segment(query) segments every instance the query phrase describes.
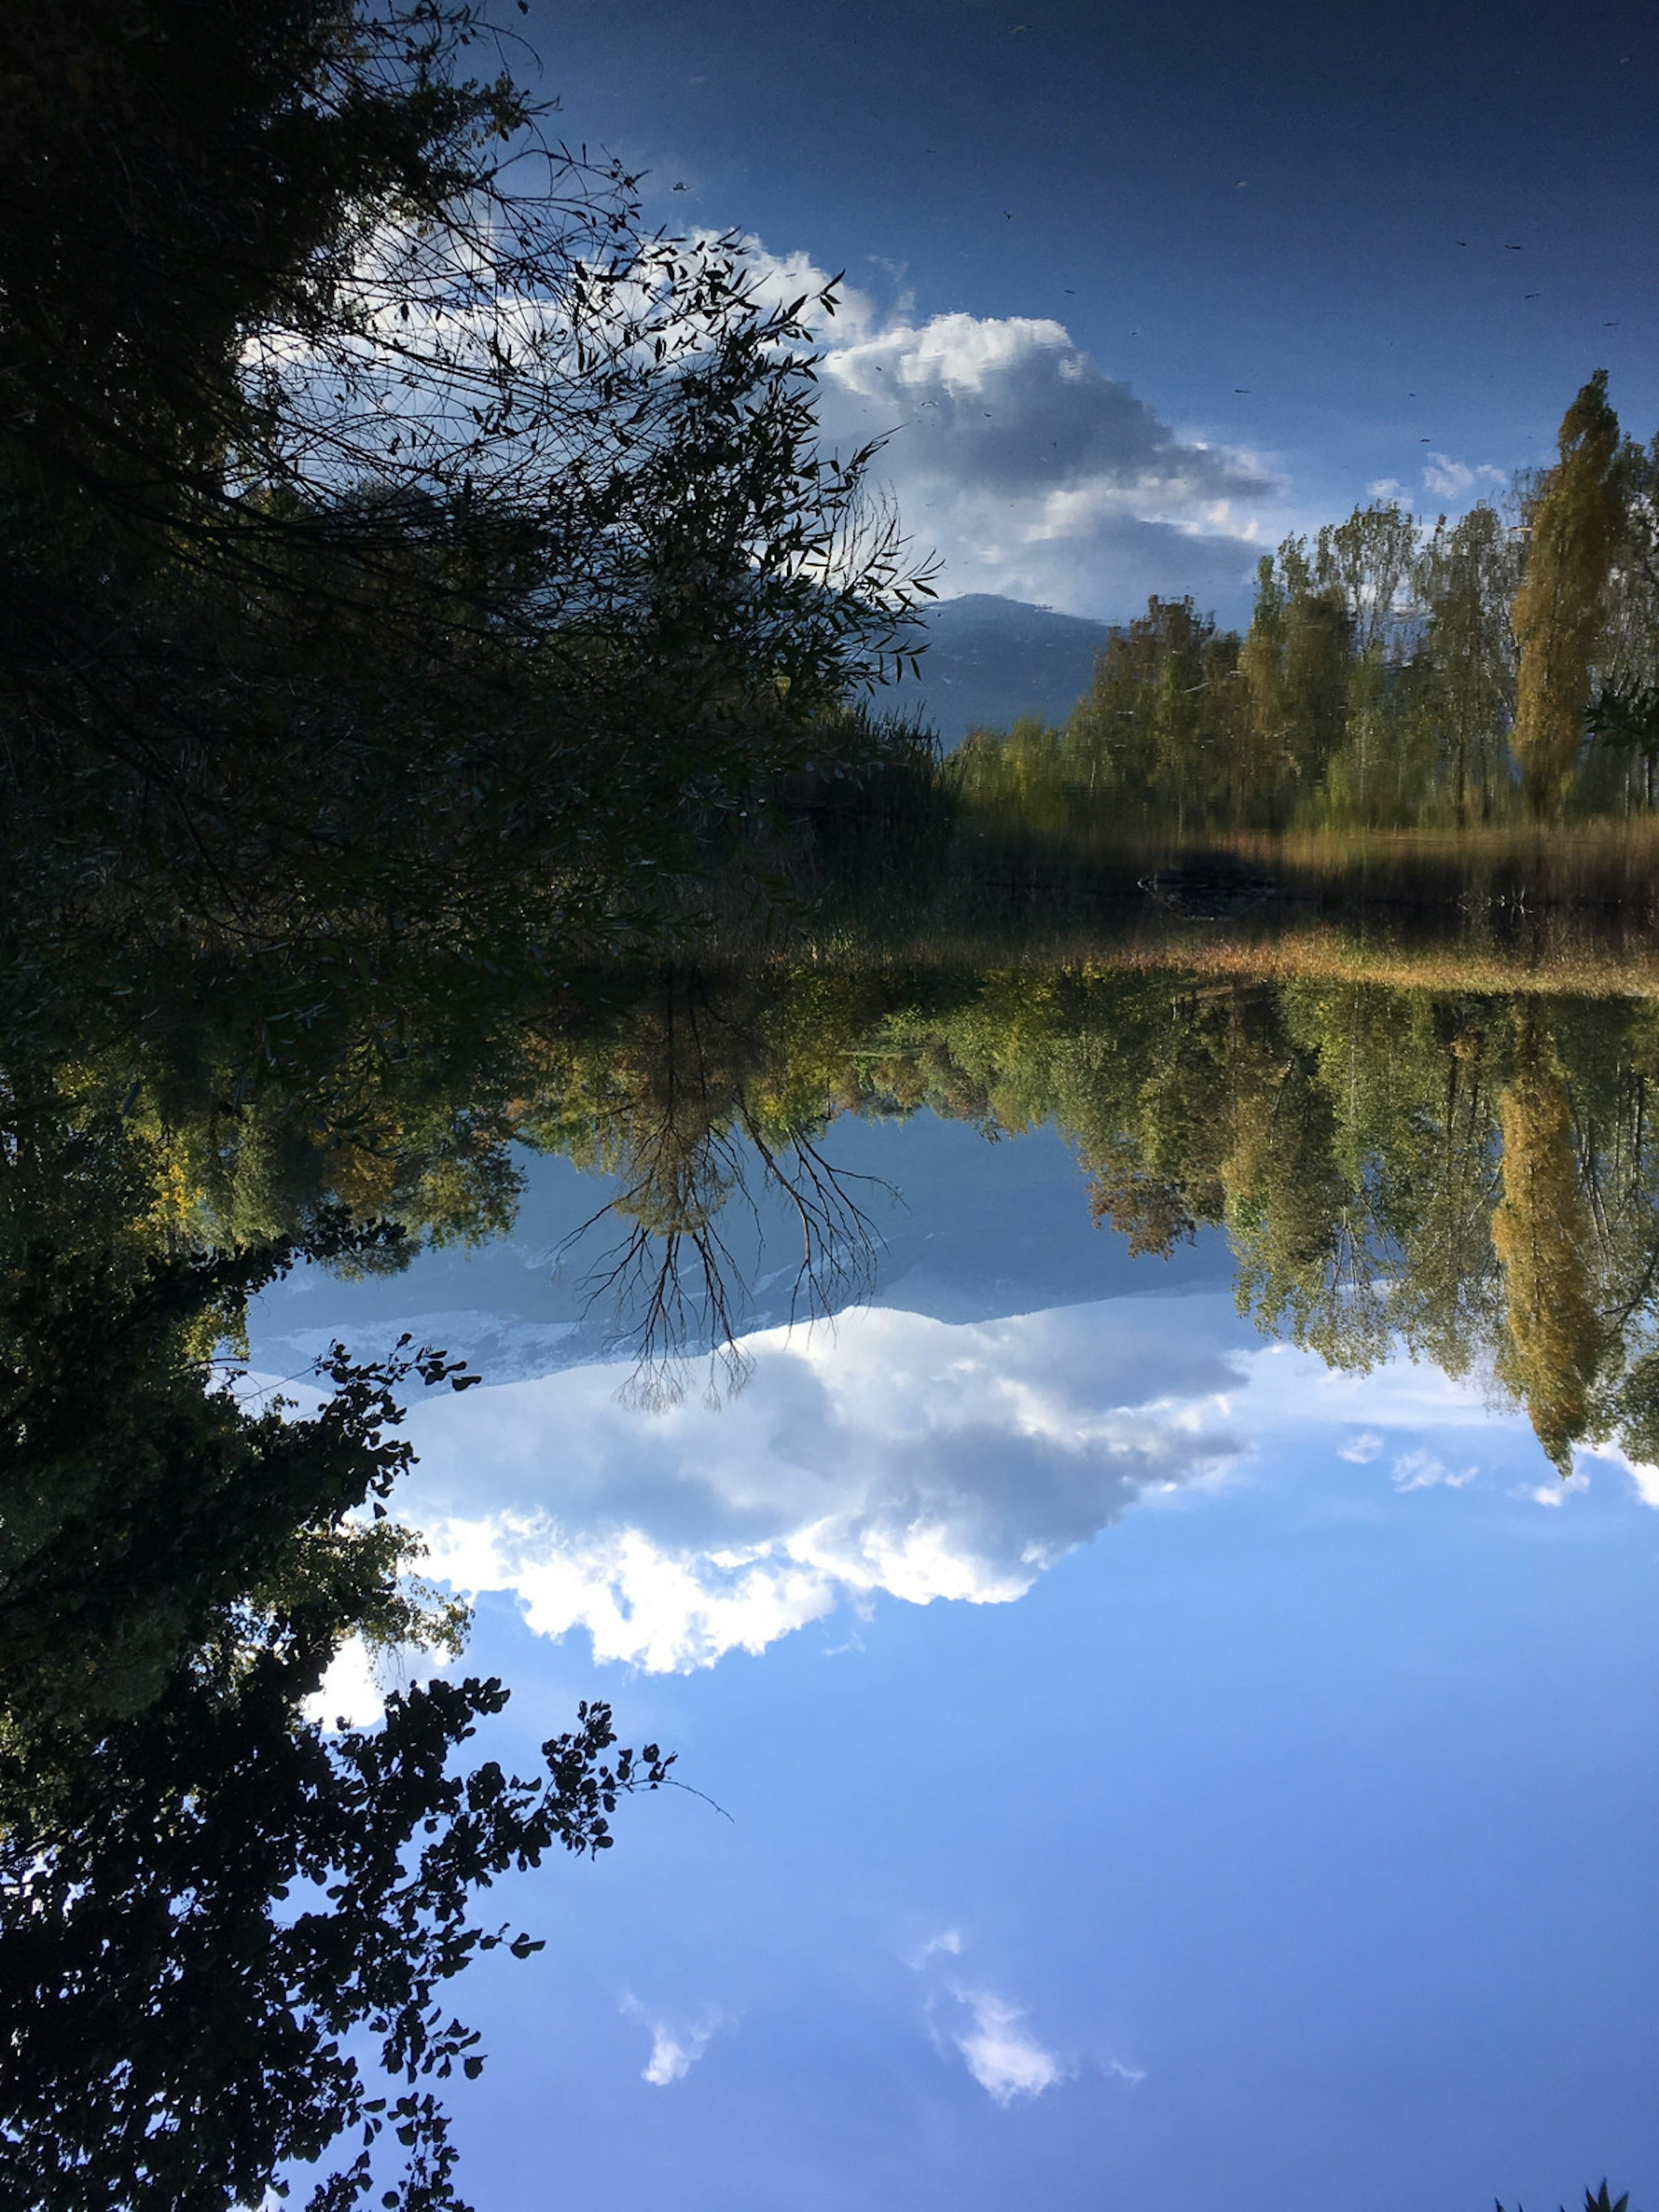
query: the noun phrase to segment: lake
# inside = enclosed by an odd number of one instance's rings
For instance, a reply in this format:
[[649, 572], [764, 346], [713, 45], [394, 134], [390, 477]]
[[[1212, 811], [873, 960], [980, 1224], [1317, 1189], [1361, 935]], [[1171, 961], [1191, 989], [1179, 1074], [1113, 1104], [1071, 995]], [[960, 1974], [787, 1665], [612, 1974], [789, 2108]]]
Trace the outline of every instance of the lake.
[[[1567, 2195], [1584, 2172], [1640, 2170], [1654, 2155], [1656, 1737], [1659, 1480], [1645, 1386], [1658, 1242], [1647, 1002], [1117, 969], [1091, 965], [653, 975], [619, 983], [515, 1111], [522, 1192], [507, 1234], [359, 1283], [306, 1267], [255, 1304], [249, 1358], [258, 1376], [294, 1375], [337, 1335], [364, 1354], [407, 1331], [470, 1361], [483, 1386], [414, 1405], [403, 1514], [432, 1547], [427, 1569], [477, 1602], [469, 1662], [514, 1685], [505, 1736], [520, 1761], [586, 1696], [678, 1752], [682, 1792], [625, 1808], [614, 1855], [514, 1888], [502, 1905], [550, 1939], [536, 1961], [479, 1969], [467, 1994], [491, 2062], [457, 2121], [471, 2193], [489, 2212], [546, 2166], [614, 2206], [1085, 2203], [1438, 2205]], [[1540, 1314], [1509, 1311], [1493, 1249], [1551, 1208], [1556, 1247]], [[374, 1670], [349, 1651], [323, 1694], [362, 1722], [378, 1708]], [[1577, 1296], [1597, 1319], [1593, 1348], [1546, 1324]]]

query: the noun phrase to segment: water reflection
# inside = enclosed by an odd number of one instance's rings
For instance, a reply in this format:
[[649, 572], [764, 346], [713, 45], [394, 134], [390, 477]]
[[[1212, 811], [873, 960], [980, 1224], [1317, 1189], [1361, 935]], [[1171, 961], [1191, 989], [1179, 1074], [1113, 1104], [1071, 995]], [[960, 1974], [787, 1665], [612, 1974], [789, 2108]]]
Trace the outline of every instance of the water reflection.
[[[1091, 960], [779, 953], [731, 966], [622, 968], [423, 998], [394, 1031], [368, 1000], [283, 1034], [258, 999], [199, 1000], [162, 1028], [88, 1024], [79, 1053], [14, 1054], [6, 1161], [5, 1797], [15, 1944], [36, 1945], [21, 1987], [46, 2022], [104, 2001], [135, 2052], [174, 2017], [165, 1953], [77, 1965], [145, 1914], [198, 1931], [201, 1975], [262, 1975], [269, 1993], [238, 2065], [216, 2072], [198, 2035], [134, 2076], [137, 2103], [94, 2109], [85, 2092], [108, 2046], [74, 2026], [84, 2057], [59, 2067], [19, 2013], [30, 2139], [52, 2109], [108, 2112], [76, 2154], [137, 2170], [143, 2099], [179, 2100], [211, 2075], [223, 2092], [177, 2155], [258, 2162], [271, 2130], [240, 2121], [256, 2080], [295, 2155], [374, 2117], [355, 2076], [308, 2087], [276, 2055], [296, 2018], [308, 2068], [354, 2021], [386, 2020], [397, 2073], [430, 1984], [471, 1952], [457, 1850], [477, 1880], [559, 1842], [590, 1844], [620, 1793], [665, 1770], [611, 1752], [603, 1707], [585, 1735], [547, 1739], [540, 1785], [444, 1783], [441, 1763], [501, 1701], [490, 1680], [428, 1680], [380, 1711], [362, 1659], [459, 1644], [466, 1621], [451, 1592], [512, 1592], [531, 1628], [664, 1676], [768, 1650], [879, 1599], [1008, 1605], [1129, 1510], [1197, 1497], [1311, 1433], [1401, 1493], [1458, 1493], [1530, 1431], [1531, 1490], [1557, 1497], [1586, 1450], [1613, 1454], [1651, 1492], [1659, 1448], [1654, 1012], [1648, 999], [1218, 971], [1252, 940], [1196, 920], [1188, 967], [1104, 943]], [[338, 1882], [367, 1852], [380, 1881], [289, 1938], [286, 1894]], [[411, 1892], [390, 1869], [427, 1817], [441, 1832]], [[422, 2103], [402, 2117], [428, 2162], [447, 2155], [441, 2112]], [[316, 1724], [345, 1699], [343, 1652], [367, 1701], [338, 1737]], [[1030, 1149], [1050, 1165], [1042, 1194], [1000, 1176]], [[235, 1793], [251, 1760], [272, 1784], [257, 1822]], [[429, 2045], [438, 2069], [471, 2051], [460, 2027]], [[203, 1868], [235, 1863], [248, 1881], [210, 1891]], [[299, 1405], [271, 1403], [272, 1352]]]
[[1237, 1322], [1199, 1298], [1172, 1330], [1163, 1301], [1138, 1300], [956, 1325], [900, 1310], [865, 1309], [843, 1315], [834, 1328], [764, 1333], [744, 1341], [754, 1369], [743, 1395], [718, 1412], [691, 1405], [641, 1428], [617, 1401], [616, 1369], [588, 1367], [491, 1391], [487, 1405], [416, 1415], [422, 1469], [408, 1494], [432, 1547], [431, 1569], [465, 1590], [513, 1589], [539, 1633], [587, 1630], [596, 1657], [663, 1670], [708, 1665], [733, 1649], [756, 1652], [837, 1607], [884, 1595], [920, 1605], [943, 1599], [1000, 1604], [1021, 1597], [1054, 1561], [1118, 1519], [1137, 1499], [1205, 1482], [1237, 1462], [1246, 1444], [1235, 1410]]
[[[638, 1358], [653, 1403], [672, 1396], [672, 1362], [690, 1351], [732, 1360], [733, 1339], [761, 1321], [752, 1276], [776, 1276], [769, 1319], [811, 1318], [868, 1296], [894, 1215], [882, 1178], [839, 1163], [823, 1135], [842, 1116], [881, 1122], [926, 1111], [995, 1139], [1051, 1125], [1075, 1153], [1082, 1208], [1131, 1255], [1165, 1261], [1208, 1228], [1225, 1231], [1240, 1304], [1258, 1326], [1346, 1369], [1365, 1370], [1397, 1346], [1523, 1405], [1548, 1458], [1566, 1473], [1576, 1442], [1616, 1439], [1637, 1459], [1652, 1455], [1655, 1274], [1659, 1263], [1651, 1091], [1658, 1034], [1647, 1001], [1205, 978], [1100, 964], [972, 970], [775, 965], [771, 969], [612, 981], [604, 1007], [539, 1043], [519, 1097], [497, 1109], [489, 1176], [511, 1173], [506, 1138], [614, 1178], [615, 1194], [585, 1229], [603, 1247], [608, 1221], [624, 1224], [623, 1243], [586, 1261], [579, 1231], [556, 1255], [578, 1287], [577, 1309], [605, 1302], [612, 1346]], [[411, 1207], [410, 1233], [451, 1233]], [[793, 1261], [777, 1233], [780, 1217], [795, 1224]]]

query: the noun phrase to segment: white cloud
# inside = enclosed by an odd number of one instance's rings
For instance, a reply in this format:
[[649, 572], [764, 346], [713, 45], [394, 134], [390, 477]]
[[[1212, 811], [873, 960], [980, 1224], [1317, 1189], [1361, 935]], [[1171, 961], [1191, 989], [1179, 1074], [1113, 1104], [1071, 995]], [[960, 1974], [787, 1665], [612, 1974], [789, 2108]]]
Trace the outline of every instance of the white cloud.
[[631, 1994], [623, 1996], [621, 2008], [625, 2014], [640, 2020], [650, 2030], [653, 2045], [641, 2078], [653, 2086], [665, 2087], [684, 2079], [694, 2064], [702, 2057], [712, 2036], [726, 2021], [718, 2009], [706, 2012], [695, 2024], [675, 2027], [667, 2021], [650, 2014]]
[[1313, 1422], [1377, 1433], [1380, 1443], [1400, 1432], [1474, 1429], [1533, 1441], [1524, 1413], [1501, 1405], [1490, 1376], [1476, 1373], [1455, 1378], [1431, 1363], [1397, 1354], [1369, 1371], [1328, 1367], [1316, 1354], [1266, 1346], [1243, 1352], [1237, 1363], [1247, 1379], [1253, 1431], [1300, 1432]]
[[959, 1956], [963, 1948], [963, 1941], [958, 1929], [949, 1928], [925, 1942], [908, 1956], [908, 1962], [914, 1970], [920, 1971], [935, 1955]]
[[[653, 1418], [618, 1402], [617, 1364], [580, 1366], [415, 1406], [408, 1425], [419, 1457], [402, 1492], [401, 1511], [430, 1541], [429, 1571], [466, 1593], [511, 1592], [532, 1631], [554, 1638], [584, 1629], [597, 1660], [668, 1672], [708, 1667], [735, 1650], [754, 1653], [843, 1606], [863, 1611], [878, 1597], [1002, 1604], [1019, 1598], [1055, 1562], [1139, 1505], [1165, 1509], [1237, 1475], [1259, 1449], [1322, 1448], [1360, 1466], [1389, 1454], [1397, 1489], [1463, 1488], [1499, 1449], [1536, 1453], [1524, 1413], [1494, 1407], [1489, 1377], [1455, 1378], [1401, 1357], [1363, 1375], [1328, 1369], [1315, 1355], [1252, 1340], [1223, 1296], [1127, 1298], [970, 1323], [951, 1323], [889, 1308], [845, 1311], [832, 1329], [762, 1332], [745, 1340], [754, 1369], [748, 1389], [718, 1413], [693, 1401]], [[1631, 1469], [1639, 1491], [1659, 1504], [1659, 1473]]]
[[1503, 489], [1509, 481], [1503, 471], [1491, 465], [1471, 466], [1438, 452], [1431, 452], [1426, 458], [1422, 477], [1426, 489], [1453, 500], [1468, 495], [1478, 484]]
[[833, 1332], [765, 1332], [746, 1340], [755, 1369], [745, 1393], [718, 1413], [692, 1403], [651, 1419], [616, 1402], [616, 1367], [579, 1368], [416, 1408], [410, 1422], [420, 1457], [403, 1503], [432, 1546], [428, 1570], [465, 1591], [513, 1590], [532, 1629], [554, 1637], [585, 1626], [597, 1657], [667, 1672], [709, 1665], [733, 1649], [756, 1652], [848, 1600], [1012, 1601], [1065, 1553], [1091, 1539], [1141, 1497], [1218, 1477], [1240, 1452], [1224, 1409], [1236, 1375], [1199, 1301], [1182, 1301], [1183, 1330], [1171, 1331], [1150, 1302], [1134, 1300], [965, 1325], [879, 1308], [843, 1313]]
[[951, 2038], [972, 2075], [998, 2105], [1006, 2106], [1018, 2098], [1035, 2098], [1075, 2074], [1074, 2063], [1045, 2049], [1026, 2025], [1028, 2013], [989, 1990], [960, 1988], [952, 1992], [971, 2014], [971, 2026]]
[[1573, 1475], [1565, 1479], [1558, 1478], [1518, 1494], [1530, 1496], [1533, 1501], [1547, 1508], [1559, 1509], [1570, 1496], [1583, 1494], [1590, 1487], [1589, 1476], [1576, 1470]]
[[318, 1692], [304, 1703], [301, 1714], [306, 1720], [331, 1731], [342, 1721], [349, 1729], [366, 1729], [377, 1723], [384, 1712], [386, 1692], [376, 1673], [374, 1660], [360, 1638], [351, 1637], [342, 1645], [325, 1672]]
[[442, 1673], [451, 1662], [448, 1654], [415, 1645], [370, 1650], [360, 1638], [351, 1637], [340, 1648], [325, 1674], [319, 1690], [301, 1705], [302, 1717], [331, 1733], [340, 1723], [351, 1730], [372, 1728], [383, 1717], [387, 1693]]
[[[1108, 375], [1055, 319], [950, 313], [917, 322], [908, 296], [884, 313], [867, 294], [848, 288], [834, 320], [821, 319], [820, 419], [827, 436], [843, 447], [886, 434], [877, 472], [890, 487], [911, 538], [942, 556], [944, 594], [989, 590], [1097, 616], [1139, 610], [1150, 592], [1237, 591], [1257, 557], [1258, 510], [1280, 489], [1273, 475], [1251, 455], [1175, 431], [1127, 382]], [[827, 281], [805, 254], [772, 255], [752, 239], [745, 244], [768, 296], [793, 301]]]
[[1339, 1450], [1338, 1456], [1345, 1461], [1358, 1465], [1367, 1464], [1376, 1458], [1383, 1449], [1382, 1439], [1375, 1431], [1368, 1431], [1357, 1435]]
[[1396, 1491], [1407, 1492], [1439, 1486], [1455, 1489], [1465, 1487], [1475, 1479], [1479, 1469], [1472, 1464], [1455, 1473], [1449, 1470], [1440, 1460], [1420, 1448], [1395, 1458], [1390, 1476]]
[[1571, 1483], [1563, 1486], [1558, 1481], [1556, 1487], [1558, 1493], [1565, 1488], [1588, 1487], [1589, 1474], [1582, 1470], [1585, 1460], [1605, 1460], [1622, 1470], [1630, 1479], [1638, 1498], [1650, 1507], [1659, 1508], [1659, 1466], [1632, 1459], [1618, 1443], [1609, 1442], [1577, 1454]]

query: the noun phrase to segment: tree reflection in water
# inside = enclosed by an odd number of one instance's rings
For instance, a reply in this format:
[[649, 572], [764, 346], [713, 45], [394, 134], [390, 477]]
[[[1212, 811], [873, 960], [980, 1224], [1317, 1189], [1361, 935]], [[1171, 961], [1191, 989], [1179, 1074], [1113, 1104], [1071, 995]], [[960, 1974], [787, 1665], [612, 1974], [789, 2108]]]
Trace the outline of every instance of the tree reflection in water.
[[[733, 965], [506, 978], [485, 995], [465, 965], [387, 1018], [384, 989], [336, 992], [325, 1019], [293, 1024], [255, 988], [170, 994], [171, 1020], [132, 1022], [118, 990], [64, 1051], [20, 1029], [8, 1061], [3, 1190], [3, 1589], [0, 1601], [9, 2068], [0, 2172], [56, 2174], [47, 2203], [149, 2203], [222, 2205], [350, 2131], [387, 2128], [410, 2153], [406, 2202], [443, 2203], [451, 2155], [428, 2075], [475, 2069], [470, 2032], [436, 2004], [437, 1985], [499, 1935], [469, 1918], [468, 1898], [504, 1867], [602, 1843], [618, 1796], [672, 1779], [658, 1752], [616, 1753], [608, 1713], [596, 1708], [527, 1780], [446, 1763], [506, 1696], [496, 1682], [427, 1683], [394, 1700], [384, 1729], [325, 1735], [305, 1708], [347, 1637], [385, 1646], [459, 1642], [465, 1618], [418, 1581], [419, 1547], [389, 1510], [409, 1450], [395, 1433], [407, 1387], [467, 1387], [463, 1357], [404, 1345], [389, 1364], [329, 1359], [315, 1413], [245, 1395], [234, 1361], [249, 1296], [301, 1255], [344, 1273], [398, 1269], [428, 1243], [487, 1238], [511, 1224], [522, 1147], [562, 1155], [617, 1187], [588, 1229], [619, 1232], [584, 1278], [635, 1362], [633, 1397], [645, 1409], [675, 1402], [692, 1359], [709, 1358], [711, 1389], [740, 1384], [750, 1293], [731, 1224], [744, 1209], [782, 1205], [800, 1237], [787, 1310], [808, 1320], [869, 1295], [879, 1256], [868, 1182], [838, 1170], [825, 1135], [838, 1117], [938, 1114], [1001, 1137], [1052, 1123], [1075, 1151], [1079, 1206], [1150, 1262], [1212, 1224], [1232, 1240], [1239, 1302], [1261, 1328], [1358, 1370], [1400, 1346], [1525, 1406], [1544, 1451], [1565, 1474], [1581, 1439], [1659, 1459], [1659, 1173], [1652, 1104], [1659, 1023], [1650, 1000], [1210, 975], [1136, 962], [1022, 959], [774, 957]], [[395, 2079], [380, 2106], [340, 2038], [377, 2033]], [[323, 2203], [348, 2203], [380, 2156], [363, 2142]]]

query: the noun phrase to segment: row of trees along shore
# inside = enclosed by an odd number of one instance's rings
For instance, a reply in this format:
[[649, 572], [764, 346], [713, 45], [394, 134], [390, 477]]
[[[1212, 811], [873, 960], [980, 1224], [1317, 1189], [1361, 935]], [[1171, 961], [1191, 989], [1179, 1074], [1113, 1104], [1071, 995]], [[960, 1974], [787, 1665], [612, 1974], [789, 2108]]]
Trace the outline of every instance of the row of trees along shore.
[[1243, 635], [1220, 629], [1191, 599], [1150, 599], [1146, 615], [1114, 631], [1087, 693], [1061, 727], [1031, 720], [970, 735], [951, 774], [969, 804], [1040, 821], [1076, 819], [1080, 799], [1110, 822], [1182, 836], [1213, 830], [1453, 825], [1651, 810], [1659, 796], [1659, 447], [1624, 438], [1598, 370], [1565, 412], [1555, 465], [1515, 483], [1506, 501], [1427, 526], [1394, 501], [1375, 501], [1314, 538], [1291, 537], [1258, 565], [1253, 617]]

